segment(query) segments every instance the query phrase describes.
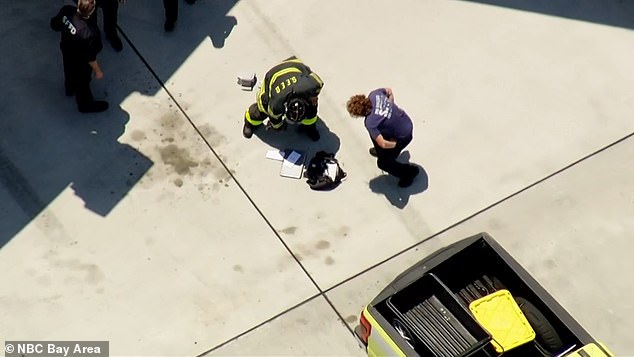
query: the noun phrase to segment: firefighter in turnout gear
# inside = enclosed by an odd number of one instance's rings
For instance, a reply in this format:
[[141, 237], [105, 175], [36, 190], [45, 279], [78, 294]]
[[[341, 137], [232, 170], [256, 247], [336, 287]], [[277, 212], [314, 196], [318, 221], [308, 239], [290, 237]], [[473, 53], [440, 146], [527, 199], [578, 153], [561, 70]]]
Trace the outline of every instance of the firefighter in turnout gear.
[[314, 141], [319, 140], [320, 135], [316, 127], [318, 102], [318, 96], [323, 86], [323, 80], [300, 60], [293, 56], [270, 69], [266, 74], [261, 87], [256, 97], [256, 103], [252, 104], [246, 111], [244, 121], [243, 132], [244, 138], [251, 138], [255, 129], [262, 125], [264, 121], [269, 118], [265, 128], [279, 131], [284, 130], [288, 122], [292, 124], [299, 123], [298, 129], [304, 132]]

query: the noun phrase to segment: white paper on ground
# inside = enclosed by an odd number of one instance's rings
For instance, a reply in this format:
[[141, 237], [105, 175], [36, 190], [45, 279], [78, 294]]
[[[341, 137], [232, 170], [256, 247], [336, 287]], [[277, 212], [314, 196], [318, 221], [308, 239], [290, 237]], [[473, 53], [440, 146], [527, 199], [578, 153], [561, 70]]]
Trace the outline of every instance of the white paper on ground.
[[281, 150], [268, 150], [266, 154], [266, 158], [271, 159], [278, 161], [282, 161], [284, 160], [285, 152]]
[[[291, 151], [291, 152], [283, 161], [280, 172], [280, 176], [294, 178], [298, 179], [302, 177], [304, 167], [304, 163], [306, 159], [306, 155], [302, 152]], [[288, 152], [289, 150], [284, 151]]]

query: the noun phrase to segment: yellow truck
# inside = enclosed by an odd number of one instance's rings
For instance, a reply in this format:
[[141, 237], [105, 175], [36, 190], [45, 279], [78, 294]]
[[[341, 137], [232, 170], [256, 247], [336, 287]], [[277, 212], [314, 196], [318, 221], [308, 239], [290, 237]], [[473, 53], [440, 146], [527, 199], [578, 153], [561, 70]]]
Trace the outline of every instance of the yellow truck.
[[495, 356], [562, 357], [609, 357], [614, 356], [605, 345], [594, 339], [544, 288], [487, 233], [480, 233], [457, 242], [433, 253], [402, 273], [361, 311], [360, 324], [355, 329], [355, 335], [370, 356], [418, 356], [451, 357], [456, 356], [491, 357]]

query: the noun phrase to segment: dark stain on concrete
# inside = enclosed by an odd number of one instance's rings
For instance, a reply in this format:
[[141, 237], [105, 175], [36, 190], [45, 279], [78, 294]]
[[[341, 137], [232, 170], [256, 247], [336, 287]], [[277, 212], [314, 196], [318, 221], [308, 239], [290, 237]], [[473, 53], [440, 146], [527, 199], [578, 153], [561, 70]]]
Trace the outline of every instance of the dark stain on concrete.
[[147, 138], [144, 132], [139, 130], [135, 130], [131, 132], [131, 137], [133, 141], [141, 141], [147, 139]]
[[193, 160], [190, 156], [188, 151], [184, 149], [177, 147], [174, 143], [160, 149], [161, 158], [164, 163], [173, 167], [176, 172], [180, 175], [186, 174], [190, 174], [190, 169], [198, 166], [198, 163]]
[[289, 234], [294, 234], [296, 232], [297, 228], [298, 227], [292, 226], [283, 229], [279, 231], [280, 233]]
[[175, 179], [174, 182], [175, 186], [180, 187], [184, 186], [183, 185], [183, 180], [179, 178]]
[[325, 264], [331, 266], [329, 265], [333, 265], [335, 262], [335, 261], [332, 257], [328, 256], [325, 260]]
[[212, 146], [216, 146], [225, 142], [226, 142], [226, 137], [219, 132], [213, 127], [208, 124], [205, 124], [198, 127], [201, 133], [205, 138]]
[[242, 266], [240, 265], [234, 265], [233, 268], [234, 271], [242, 273], [243, 271], [244, 273], [244, 270]]
[[358, 321], [358, 317], [354, 315], [350, 315], [345, 318], [345, 322], [349, 324], [353, 324], [357, 322]]
[[56, 265], [64, 266], [72, 270], [80, 272], [85, 273], [84, 279], [89, 283], [96, 284], [100, 282], [105, 279], [104, 275], [97, 265], [90, 263], [83, 263], [75, 259], [72, 260], [56, 262]]
[[160, 122], [161, 127], [162, 127], [169, 130], [170, 129], [175, 129], [183, 125], [184, 124], [184, 120], [180, 118], [178, 114], [176, 113], [167, 113], [161, 117], [159, 122]]
[[330, 242], [324, 240], [320, 240], [315, 246], [316, 248], [321, 250], [328, 249], [330, 246]]

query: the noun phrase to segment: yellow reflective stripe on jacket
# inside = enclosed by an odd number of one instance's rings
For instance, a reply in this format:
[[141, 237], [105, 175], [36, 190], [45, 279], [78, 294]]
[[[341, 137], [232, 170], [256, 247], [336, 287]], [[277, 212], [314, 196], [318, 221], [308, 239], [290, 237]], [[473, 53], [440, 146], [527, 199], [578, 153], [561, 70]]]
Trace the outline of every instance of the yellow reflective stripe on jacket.
[[272, 122], [271, 120], [271, 126], [275, 129], [277, 129], [281, 127], [284, 123], [284, 121], [283, 120], [278, 123], [277, 124]]
[[322, 86], [323, 88], [323, 81], [321, 79], [316, 73], [312, 72], [311, 74], [310, 72], [310, 76], [314, 78], [319, 84], [320, 89]]
[[300, 124], [305, 125], [311, 125], [316, 123], [318, 117], [316, 116], [312, 118], [303, 119], [300, 123]]
[[245, 120], [251, 124], [257, 126], [262, 124], [262, 121], [259, 121], [251, 119], [251, 117], [248, 109], [247, 108], [245, 115]]
[[303, 65], [303, 61], [299, 59], [295, 58], [296, 59], [291, 59], [283, 61], [283, 63], [302, 63]]
[[271, 118], [278, 119], [284, 114], [277, 114], [273, 113], [271, 109], [269, 107], [267, 110], [267, 115]]
[[262, 99], [262, 98], [264, 94], [264, 86], [262, 86], [259, 93], [258, 92], [257, 101], [257, 105], [260, 112], [265, 113], [267, 112], [267, 110], [264, 106]]
[[301, 73], [301, 70], [297, 68], [292, 67], [290, 68], [286, 68], [279, 71], [274, 74], [271, 79], [269, 83], [269, 97], [272, 90], [272, 87], [275, 82], [279, 76], [290, 73]]

